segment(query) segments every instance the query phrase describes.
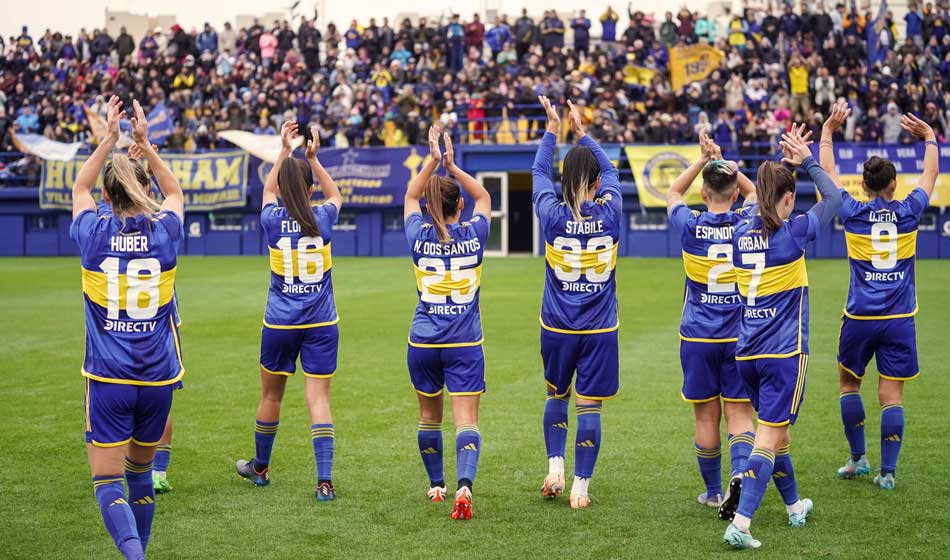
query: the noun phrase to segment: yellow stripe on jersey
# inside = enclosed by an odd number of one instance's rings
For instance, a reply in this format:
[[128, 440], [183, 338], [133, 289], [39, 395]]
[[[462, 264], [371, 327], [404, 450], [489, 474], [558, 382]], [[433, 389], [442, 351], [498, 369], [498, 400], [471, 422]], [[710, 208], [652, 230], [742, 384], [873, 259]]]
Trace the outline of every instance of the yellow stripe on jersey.
[[[756, 292], [757, 297], [771, 295], [799, 288], [808, 286], [808, 281], [804, 254], [798, 260], [782, 265], [763, 268], [759, 277]], [[749, 287], [756, 270], [735, 267], [736, 277], [740, 294], [748, 298]]]
[[[331, 243], [329, 243], [320, 249], [312, 248], [304, 251], [304, 255], [308, 255], [305, 262], [306, 268], [303, 273], [313, 275], [318, 272], [317, 267], [318, 261], [322, 259], [324, 273], [330, 270], [332, 266]], [[285, 276], [285, 267], [283, 251], [279, 248], [269, 247], [270, 259], [270, 264], [272, 272], [280, 276]], [[291, 264], [294, 277], [300, 277], [300, 261], [298, 249], [291, 250]]]
[[[82, 268], [82, 281], [83, 291], [92, 302], [104, 308], [109, 308], [108, 285], [108, 278], [106, 273], [93, 271]], [[173, 298], [176, 268], [160, 272], [158, 288], [159, 292], [159, 306], [167, 305]], [[127, 293], [129, 289], [129, 280], [126, 274], [118, 274], [119, 289], [118, 300], [119, 309], [124, 310], [128, 309]], [[150, 290], [138, 290], [137, 301], [131, 303], [140, 309], [145, 309], [152, 305], [150, 298]], [[150, 277], [149, 275], [140, 275], [132, 281], [143, 280]]]
[[711, 269], [716, 266], [725, 263], [730, 263], [728, 270], [724, 270], [716, 275], [714, 281], [723, 284], [736, 282], [736, 274], [731, 264], [731, 259], [723, 255], [722, 259], [712, 259], [707, 257], [696, 255], [683, 251], [682, 253], [684, 266], [687, 277], [691, 280], [698, 283], [705, 284], [709, 284], [709, 274]]
[[559, 269], [567, 273], [593, 269], [596, 274], [604, 274], [614, 270], [616, 266], [618, 244], [611, 242], [611, 246], [592, 251], [584, 250], [577, 251], [561, 250], [557, 249], [547, 242], [545, 248], [545, 258], [549, 267], [553, 269]]
[[424, 294], [429, 294], [437, 296], [452, 296], [453, 294], [472, 295], [479, 289], [482, 267], [479, 263], [476, 267], [457, 270], [448, 270], [437, 272], [424, 269], [414, 266], [418, 290]]
[[[862, 261], [883, 260], [893, 258], [894, 242], [889, 236], [881, 236], [877, 241], [873, 240], [871, 235], [864, 235], [846, 232], [846, 238], [847, 250], [849, 258]], [[900, 260], [913, 258], [916, 253], [917, 230], [908, 233], [898, 234], [896, 241], [896, 259]]]

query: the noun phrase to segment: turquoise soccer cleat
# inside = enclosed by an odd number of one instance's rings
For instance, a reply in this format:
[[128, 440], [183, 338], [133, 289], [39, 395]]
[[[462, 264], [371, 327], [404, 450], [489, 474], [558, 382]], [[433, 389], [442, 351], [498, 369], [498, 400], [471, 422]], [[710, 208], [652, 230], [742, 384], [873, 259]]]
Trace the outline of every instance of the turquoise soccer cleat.
[[800, 528], [805, 526], [807, 518], [812, 512], [814, 509], [814, 505], [811, 499], [805, 498], [801, 500], [802, 506], [802, 512], [796, 513], [790, 513], [788, 516], [788, 525], [795, 528]]
[[874, 477], [873, 482], [877, 485], [882, 489], [887, 490], [892, 490], [895, 488], [896, 484], [894, 473], [880, 473]]
[[845, 465], [837, 470], [837, 477], [844, 479], [851, 479], [867, 475], [871, 472], [871, 466], [867, 459], [863, 454], [858, 461], [854, 461], [850, 456]]
[[727, 544], [738, 550], [755, 549], [761, 547], [761, 542], [753, 538], [750, 533], [742, 531], [736, 527], [734, 523], [730, 523], [723, 536], [723, 541]]

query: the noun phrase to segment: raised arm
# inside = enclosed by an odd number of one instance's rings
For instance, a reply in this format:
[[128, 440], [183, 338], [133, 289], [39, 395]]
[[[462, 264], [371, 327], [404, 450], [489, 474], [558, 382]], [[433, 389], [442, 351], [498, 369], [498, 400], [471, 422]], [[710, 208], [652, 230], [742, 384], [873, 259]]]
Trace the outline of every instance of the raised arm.
[[490, 221], [491, 217], [491, 196], [484, 186], [463, 170], [454, 163], [454, 146], [449, 133], [443, 133], [443, 137], [445, 145], [445, 154], [443, 160], [444, 167], [459, 183], [465, 191], [474, 201], [474, 206], [473, 215], [480, 214]]
[[568, 99], [569, 113], [569, 117], [572, 129], [575, 135], [579, 139], [578, 143], [591, 149], [598, 162], [601, 169], [601, 188], [607, 187], [611, 187], [617, 190], [619, 197], [619, 173], [605, 152], [595, 140], [586, 133], [581, 115], [572, 102]]
[[263, 188], [262, 207], [271, 204], [276, 203], [279, 192], [278, 179], [279, 170], [284, 160], [291, 156], [292, 152], [292, 140], [297, 135], [298, 129], [297, 123], [292, 121], [285, 121], [281, 127], [281, 149], [267, 177]]
[[182, 189], [177, 179], [168, 166], [161, 158], [148, 139], [148, 123], [143, 109], [136, 99], [133, 103], [134, 115], [131, 120], [132, 130], [132, 137], [142, 154], [145, 158], [164, 198], [161, 210], [176, 213], [182, 220], [184, 215], [184, 198]]
[[850, 114], [851, 110], [848, 106], [846, 101], [840, 100], [834, 105], [828, 118], [823, 125], [820, 142], [819, 153], [820, 165], [836, 185], [842, 185], [837, 174], [833, 143], [833, 136], [846, 122]]
[[808, 146], [807, 137], [804, 133], [805, 125], [800, 126], [793, 124], [791, 130], [783, 134], [782, 144], [784, 152], [783, 163], [804, 169], [816, 186], [822, 198], [808, 211], [816, 216], [820, 227], [824, 227], [832, 221], [842, 203], [841, 193], [834, 182], [812, 155]]
[[408, 218], [412, 213], [421, 213], [420, 200], [425, 192], [425, 187], [432, 175], [438, 167], [442, 158], [442, 154], [439, 147], [439, 142], [440, 130], [436, 125], [432, 125], [429, 130], [428, 137], [430, 152], [430, 156], [420, 171], [410, 182], [407, 189], [404, 201], [404, 218]]
[[675, 179], [668, 190], [667, 195], [667, 208], [669, 213], [677, 206], [685, 204], [684, 196], [701, 172], [704, 167], [713, 157], [714, 151], [713, 147], [718, 148], [708, 136], [705, 130], [702, 129], [699, 136], [701, 152], [701, 156]]
[[85, 210], [95, 210], [96, 204], [92, 195], [92, 191], [102, 170], [105, 165], [119, 138], [119, 124], [122, 102], [118, 97], [113, 95], [108, 101], [107, 124], [107, 132], [101, 143], [83, 165], [77, 175], [72, 191], [73, 206], [72, 215], [74, 219]]
[[924, 190], [929, 198], [932, 194], [939, 174], [939, 154], [935, 134], [931, 126], [911, 113], [906, 113], [901, 120], [901, 126], [907, 131], [925, 142], [924, 170], [920, 178], [918, 186]]
[[341, 209], [343, 201], [341, 193], [338, 187], [333, 179], [318, 160], [317, 155], [319, 148], [319, 137], [317, 127], [311, 127], [311, 139], [307, 144], [305, 152], [305, 156], [326, 200], [326, 203], [334, 205], [338, 211]]
[[532, 168], [533, 186], [532, 199], [536, 204], [540, 197], [548, 194], [556, 198], [556, 192], [551, 178], [553, 157], [557, 136], [560, 130], [560, 117], [546, 96], [539, 96], [539, 100], [544, 108], [547, 115], [546, 131], [539, 145]]

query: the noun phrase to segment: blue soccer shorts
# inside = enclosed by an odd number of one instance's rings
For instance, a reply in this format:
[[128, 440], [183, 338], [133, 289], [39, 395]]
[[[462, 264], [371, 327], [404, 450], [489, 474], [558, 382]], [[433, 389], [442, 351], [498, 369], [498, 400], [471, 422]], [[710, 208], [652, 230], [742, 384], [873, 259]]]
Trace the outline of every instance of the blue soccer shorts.
[[880, 320], [857, 320], [843, 316], [838, 347], [838, 362], [843, 369], [858, 379], [862, 379], [872, 356], [876, 357], [877, 368], [881, 377], [886, 379], [903, 381], [913, 379], [919, 375], [915, 322], [914, 317]]
[[408, 345], [407, 362], [410, 380], [416, 392], [423, 396], [432, 397], [438, 396], [445, 388], [450, 396], [469, 396], [484, 393], [486, 389], [485, 376], [485, 363], [483, 349], [480, 344], [473, 346], [447, 347], [420, 347]]
[[86, 379], [85, 406], [85, 434], [86, 442], [98, 447], [117, 447], [131, 442], [144, 446], [156, 446], [160, 441], [172, 403], [172, 397], [175, 390], [180, 387], [179, 383], [160, 386], [145, 386], [103, 382]]
[[575, 395], [579, 398], [594, 400], [605, 400], [613, 397], [619, 392], [619, 377], [618, 334], [616, 330], [604, 333], [588, 334], [574, 334], [558, 333], [542, 329], [540, 346], [545, 378], [548, 388], [558, 396], [569, 395], [573, 382]]
[[306, 377], [327, 378], [334, 376], [337, 366], [339, 335], [338, 326], [334, 325], [297, 329], [276, 329], [264, 326], [262, 330], [260, 363], [263, 370], [268, 373], [289, 376], [295, 374], [297, 358], [299, 354], [302, 371]]
[[804, 395], [808, 354], [798, 354], [793, 356], [781, 358], [761, 358], [737, 361], [739, 372], [746, 384], [753, 407], [757, 411], [759, 423], [770, 426], [778, 426], [793, 425], [797, 418]]
[[748, 392], [744, 382], [738, 372], [735, 357], [736, 342], [707, 343], [681, 340], [680, 349], [680, 356], [683, 373], [683, 382], [681, 393], [683, 400], [692, 403], [708, 402], [722, 397], [726, 402], [749, 402]]

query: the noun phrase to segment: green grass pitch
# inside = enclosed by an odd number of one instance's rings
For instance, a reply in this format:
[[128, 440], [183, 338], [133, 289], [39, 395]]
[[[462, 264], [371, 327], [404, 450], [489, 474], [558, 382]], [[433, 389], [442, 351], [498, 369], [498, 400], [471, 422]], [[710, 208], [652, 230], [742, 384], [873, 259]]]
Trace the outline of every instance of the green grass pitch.
[[[692, 410], [679, 399], [678, 325], [683, 277], [680, 261], [621, 259], [617, 270], [621, 316], [621, 395], [605, 405], [603, 447], [591, 489], [594, 502], [589, 511], [571, 512], [565, 500], [542, 502], [538, 490], [547, 467], [540, 425], [544, 394], [538, 346], [538, 318], [544, 267], [542, 259], [488, 259], [484, 267], [482, 298], [488, 390], [482, 401], [480, 425], [484, 440], [475, 491], [474, 520], [465, 523], [449, 520], [450, 505], [425, 501], [426, 478], [416, 447], [417, 404], [405, 367], [407, 329], [416, 299], [409, 259], [335, 259], [334, 281], [341, 322], [340, 362], [332, 394], [337, 437], [334, 479], [340, 493], [336, 503], [314, 502], [314, 466], [300, 377], [290, 380], [272, 461], [273, 484], [258, 489], [234, 475], [233, 461], [253, 455], [253, 420], [259, 393], [258, 368], [259, 336], [268, 280], [267, 258], [183, 257], [178, 268], [186, 388], [174, 399], [175, 432], [170, 477], [175, 491], [159, 498], [149, 558], [520, 558], [546, 556], [570, 558], [648, 558], [725, 557], [733, 554], [720, 541], [725, 525], [694, 500], [702, 488], [692, 449]], [[752, 530], [764, 544], [755, 557], [945, 557], [950, 544], [948, 461], [950, 366], [947, 338], [950, 333], [950, 262], [922, 261], [917, 264], [919, 301], [918, 338], [922, 375], [906, 388], [907, 428], [895, 492], [884, 493], [865, 480], [839, 482], [833, 474], [847, 454], [839, 418], [834, 354], [840, 313], [847, 289], [848, 265], [841, 261], [811, 261], [811, 356], [803, 412], [792, 432], [792, 447], [801, 495], [813, 498], [817, 510], [805, 529], [789, 529], [779, 495], [770, 487]], [[0, 434], [0, 558], [114, 558], [118, 556], [101, 523], [84, 458], [82, 395], [83, 320], [78, 259], [0, 260], [0, 405], [5, 422]], [[874, 375], [864, 387], [870, 460], [877, 466], [879, 418]], [[451, 415], [445, 416], [446, 448], [452, 449]], [[446, 453], [447, 479], [454, 477], [454, 453]]]

